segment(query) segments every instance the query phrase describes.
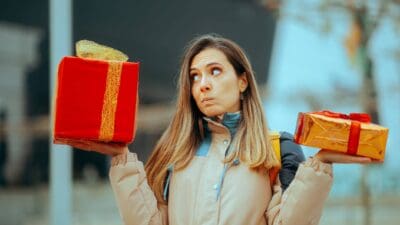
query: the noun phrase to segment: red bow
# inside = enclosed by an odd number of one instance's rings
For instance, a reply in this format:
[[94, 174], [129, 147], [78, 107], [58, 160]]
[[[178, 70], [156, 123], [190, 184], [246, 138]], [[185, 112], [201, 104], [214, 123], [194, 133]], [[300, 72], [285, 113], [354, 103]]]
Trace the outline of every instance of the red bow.
[[371, 118], [369, 114], [365, 113], [354, 113], [346, 114], [334, 112], [326, 110], [322, 110], [324, 111], [312, 112], [311, 113], [311, 114], [315, 114], [322, 115], [334, 118], [340, 118], [345, 119], [362, 122], [366, 123], [370, 123], [371, 122]]
[[368, 123], [372, 122], [371, 121], [371, 117], [366, 113], [354, 113], [346, 114], [338, 113], [326, 110], [322, 110], [324, 111], [313, 112], [310, 114], [316, 114], [325, 116], [333, 118], [340, 118], [344, 119], [351, 120], [351, 124], [348, 142], [348, 148], [347, 153], [351, 155], [356, 155], [356, 154], [358, 150], [359, 142], [361, 127], [361, 122]]

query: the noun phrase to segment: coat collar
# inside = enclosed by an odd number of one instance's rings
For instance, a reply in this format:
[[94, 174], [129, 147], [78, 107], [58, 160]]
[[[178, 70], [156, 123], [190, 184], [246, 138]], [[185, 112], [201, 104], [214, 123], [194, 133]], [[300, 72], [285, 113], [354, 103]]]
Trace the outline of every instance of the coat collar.
[[221, 116], [217, 117], [203, 117], [203, 119], [207, 122], [205, 127], [205, 131], [208, 132], [215, 132], [217, 133], [224, 132], [227, 128], [232, 137], [235, 135], [241, 118], [241, 111], [237, 111], [239, 112], [230, 113], [226, 113]]

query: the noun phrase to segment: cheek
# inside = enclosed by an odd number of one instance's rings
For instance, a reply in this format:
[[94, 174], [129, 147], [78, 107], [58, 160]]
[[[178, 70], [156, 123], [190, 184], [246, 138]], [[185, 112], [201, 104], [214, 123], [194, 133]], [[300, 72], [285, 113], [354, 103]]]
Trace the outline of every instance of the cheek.
[[240, 93], [240, 90], [237, 82], [230, 81], [228, 82], [227, 82], [223, 85], [221, 85], [220, 93], [226, 95], [230, 100], [238, 98]]
[[198, 90], [197, 90], [195, 86], [192, 86], [191, 89], [191, 94], [196, 103], [198, 102], [200, 94]]
[[229, 92], [226, 93], [230, 93], [226, 95], [227, 103], [227, 104], [231, 104], [230, 105], [239, 103], [240, 101], [240, 96], [239, 92], [233, 91]]
[[237, 105], [240, 104], [240, 91], [238, 87], [237, 83], [232, 82], [228, 85], [224, 86], [226, 88], [222, 89], [221, 90], [221, 95], [225, 101], [221, 103], [223, 103], [227, 108], [235, 107], [235, 109]]

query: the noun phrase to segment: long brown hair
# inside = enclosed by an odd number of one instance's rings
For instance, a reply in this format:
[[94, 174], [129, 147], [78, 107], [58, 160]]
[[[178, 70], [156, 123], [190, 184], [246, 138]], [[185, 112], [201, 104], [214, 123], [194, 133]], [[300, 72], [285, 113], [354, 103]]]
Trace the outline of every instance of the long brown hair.
[[226, 163], [231, 163], [235, 158], [239, 158], [241, 162], [253, 169], [261, 169], [267, 171], [274, 167], [279, 166], [279, 162], [273, 153], [271, 141], [269, 136], [264, 112], [251, 65], [243, 50], [234, 42], [214, 34], [208, 34], [194, 39], [187, 47], [182, 60], [180, 71], [178, 86], [178, 93], [176, 105], [176, 111], [171, 122], [157, 143], [145, 167], [149, 184], [159, 202], [164, 202], [162, 196], [168, 165], [173, 164], [176, 171], [185, 168], [194, 156], [202, 138], [199, 122], [202, 119], [203, 115], [198, 108], [191, 94], [191, 85], [189, 72], [192, 61], [195, 56], [202, 51], [208, 48], [214, 48], [219, 50], [225, 54], [228, 60], [232, 65], [237, 75], [244, 75], [247, 77], [248, 85], [247, 89], [243, 92], [243, 97], [241, 105], [242, 115], [238, 129], [232, 144], [237, 151], [233, 151], [226, 159]]

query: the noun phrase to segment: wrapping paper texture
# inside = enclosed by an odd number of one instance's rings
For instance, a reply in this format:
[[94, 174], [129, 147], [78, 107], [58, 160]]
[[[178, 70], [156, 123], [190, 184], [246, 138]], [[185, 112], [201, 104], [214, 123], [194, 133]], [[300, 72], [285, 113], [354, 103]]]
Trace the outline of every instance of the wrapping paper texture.
[[[350, 131], [352, 120], [339, 118], [332, 118], [327, 116], [311, 113], [299, 113], [295, 135], [295, 140], [298, 144], [342, 152], [348, 153], [349, 147], [348, 149]], [[370, 123], [360, 122], [360, 129], [358, 147], [355, 155], [364, 156], [383, 161], [385, 156], [385, 152], [388, 133], [388, 129], [378, 125]]]

